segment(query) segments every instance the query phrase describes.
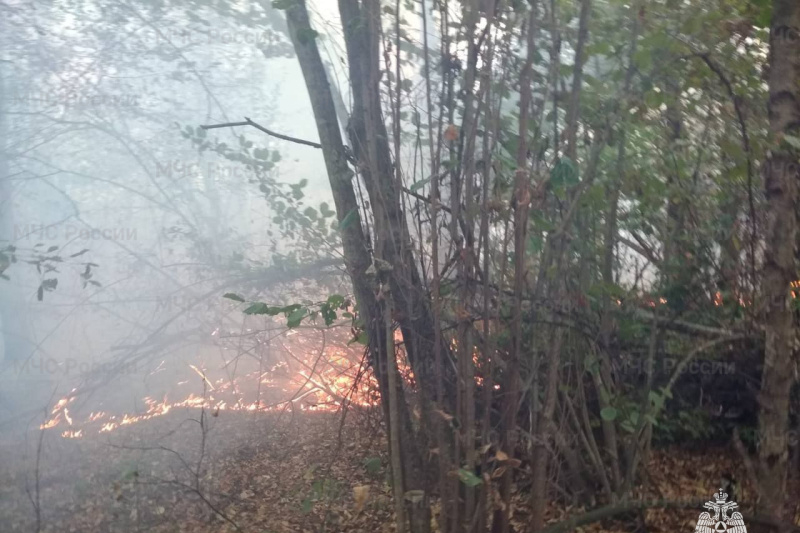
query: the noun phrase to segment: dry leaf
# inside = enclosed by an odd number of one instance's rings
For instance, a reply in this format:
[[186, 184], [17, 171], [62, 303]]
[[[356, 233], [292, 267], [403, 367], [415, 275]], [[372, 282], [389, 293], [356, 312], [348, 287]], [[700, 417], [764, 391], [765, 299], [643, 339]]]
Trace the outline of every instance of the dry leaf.
[[434, 412], [440, 415], [444, 420], [449, 421], [453, 420], [454, 417], [439, 409], [438, 409], [434, 411]]
[[459, 135], [458, 129], [455, 125], [451, 124], [447, 127], [444, 133], [444, 139], [451, 142], [457, 140]]
[[356, 514], [359, 514], [363, 509], [368, 499], [370, 487], [366, 485], [362, 485], [360, 486], [356, 486], [353, 488], [354, 502], [354, 510]]
[[463, 307], [462, 306], [458, 306], [455, 310], [455, 314], [458, 320], [461, 321], [468, 321], [470, 320], [472, 315]]
[[496, 479], [502, 477], [502, 476], [508, 468], [506, 466], [502, 466], [492, 472], [492, 478]]

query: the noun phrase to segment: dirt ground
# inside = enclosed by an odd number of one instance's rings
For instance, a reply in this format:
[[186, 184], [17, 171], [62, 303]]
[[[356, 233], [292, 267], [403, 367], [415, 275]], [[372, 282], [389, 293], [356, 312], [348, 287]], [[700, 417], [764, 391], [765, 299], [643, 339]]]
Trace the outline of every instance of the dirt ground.
[[[323, 521], [329, 522], [328, 530], [358, 531], [358, 524], [379, 518], [391, 524], [381, 439], [377, 429], [368, 429], [377, 419], [366, 413], [350, 413], [343, 426], [340, 413], [289, 411], [279, 413], [205, 412], [195, 409], [183, 409], [108, 433], [88, 435], [79, 439], [62, 438], [57, 431], [45, 431], [37, 464], [38, 430], [29, 431], [25, 440], [3, 437], [1, 447], [0, 482], [0, 516], [3, 520], [2, 532], [35, 532], [38, 508], [43, 532], [193, 532], [248, 531], [267, 532], [316, 530]], [[368, 486], [373, 490], [368, 506], [359, 514], [352, 511], [353, 486]]]
[[[199, 409], [184, 408], [106, 433], [92, 433], [78, 439], [62, 438], [57, 430], [38, 431], [35, 427], [21, 435], [6, 433], [0, 440], [0, 514], [3, 532], [36, 532], [38, 507], [41, 532], [64, 533], [106, 533], [147, 531], [151, 533], [208, 532], [286, 533], [291, 532], [390, 532], [394, 530], [383, 435], [378, 412], [362, 409], [349, 411], [343, 423], [341, 413], [326, 411], [239, 412], [235, 411], [210, 412]], [[638, 490], [641, 497], [675, 499], [709, 499], [723, 472], [730, 471], [744, 481], [741, 463], [732, 452], [716, 450], [691, 451], [674, 448], [656, 451], [649, 465], [647, 485]], [[648, 531], [692, 531], [702, 509], [679, 511], [650, 511], [645, 514]], [[527, 519], [525, 487], [519, 488], [513, 522], [520, 531]], [[586, 527], [583, 531], [630, 531], [630, 524], [603, 522]], [[583, 511], [580, 507], [549, 506], [550, 522]], [[743, 504], [753, 497], [746, 481], [737, 499]]]

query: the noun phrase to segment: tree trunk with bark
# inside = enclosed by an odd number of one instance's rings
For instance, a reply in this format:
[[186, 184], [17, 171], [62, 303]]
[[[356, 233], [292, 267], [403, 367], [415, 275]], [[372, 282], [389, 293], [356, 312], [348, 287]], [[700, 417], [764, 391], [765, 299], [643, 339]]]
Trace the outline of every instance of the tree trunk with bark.
[[788, 458], [788, 432], [790, 392], [795, 380], [795, 347], [796, 331], [790, 299], [790, 283], [797, 278], [797, 265], [794, 252], [797, 239], [797, 219], [795, 211], [798, 200], [798, 157], [800, 150], [788, 143], [786, 137], [800, 138], [800, 38], [800, 3], [795, 0], [774, 0], [770, 38], [769, 111], [771, 141], [770, 155], [765, 164], [765, 190], [767, 202], [767, 213], [762, 291], [766, 303], [765, 328], [766, 337], [764, 366], [759, 402], [759, 444], [757, 472], [761, 511], [779, 522], [785, 513], [785, 494]]
[[[368, 242], [361, 226], [353, 183], [354, 172], [350, 169], [330, 88], [304, 2], [300, 1], [286, 10], [289, 30], [305, 80], [319, 134], [342, 236], [345, 261], [362, 318], [368, 332], [372, 365], [378, 378], [385, 418], [390, 426], [390, 456], [401, 458], [401, 472], [394, 464], [395, 487], [402, 487], [405, 493], [393, 496], [408, 509], [408, 523], [411, 533], [427, 533], [430, 528], [429, 488], [421, 450], [427, 449], [427, 438], [420, 439], [421, 432], [414, 430], [401, 383], [392, 388], [388, 376], [396, 362], [386, 348], [393, 339], [386, 322], [396, 318], [401, 326], [409, 359], [423, 389], [430, 374], [423, 366], [428, 362], [414, 356], [413, 347], [425, 345], [418, 338], [433, 339], [433, 330], [429, 309], [422, 299], [423, 293], [408, 240], [408, 232], [398, 198], [399, 189], [393, 179], [386, 129], [382, 117], [375, 71], [371, 77], [371, 104], [356, 105], [352, 121], [362, 120], [366, 137], [356, 135], [356, 152], [360, 172], [370, 171], [370, 178], [365, 178], [375, 219], [379, 271], [384, 272], [391, 288], [383, 296]], [[344, 24], [357, 24], [360, 19], [352, 19], [346, 10], [356, 7], [353, 3], [343, 0], [340, 5]], [[361, 61], [367, 61], [377, 69], [377, 57], [370, 58], [349, 57], [351, 64], [363, 66]], [[393, 298], [392, 306], [382, 306], [379, 297]], [[369, 139], [368, 155], [362, 153], [364, 138]], [[367, 78], [362, 76], [353, 80], [354, 96], [356, 86]], [[429, 342], [422, 353], [430, 353], [433, 342]], [[394, 306], [394, 317], [384, 315]], [[367, 20], [379, 13], [364, 14]], [[361, 94], [368, 94], [362, 86]]]

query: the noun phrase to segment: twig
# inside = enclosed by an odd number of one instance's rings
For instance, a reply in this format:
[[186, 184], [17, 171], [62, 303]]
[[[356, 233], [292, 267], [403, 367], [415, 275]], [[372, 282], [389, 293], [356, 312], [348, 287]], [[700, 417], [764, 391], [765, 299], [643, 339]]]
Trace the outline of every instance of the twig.
[[747, 166], [748, 190], [748, 199], [751, 228], [750, 251], [749, 249], [751, 274], [751, 282], [755, 287], [755, 246], [754, 242], [757, 229], [756, 224], [757, 224], [753, 191], [753, 161], [748, 130], [741, 106], [741, 100], [734, 90], [733, 85], [723, 71], [722, 68], [713, 61], [708, 53], [696, 53], [695, 56], [702, 60], [719, 78], [725, 87], [728, 94], [733, 104], [739, 126], [741, 130], [743, 149], [746, 156]]
[[160, 483], [177, 486], [188, 492], [196, 495], [211, 511], [233, 527], [239, 533], [244, 533], [241, 527], [229, 516], [204, 494], [202, 483], [203, 465], [207, 450], [207, 441], [208, 431], [206, 411], [207, 383], [203, 373], [199, 372], [203, 378], [203, 402], [201, 406], [201, 414], [199, 420], [191, 418], [186, 421], [194, 421], [200, 426], [201, 438], [199, 456], [194, 466], [177, 450], [162, 445], [156, 446], [134, 446], [109, 444], [112, 448], [143, 451], [162, 451], [174, 455], [191, 477], [191, 483], [186, 483], [180, 480], [177, 475], [173, 473], [174, 479], [166, 479], [154, 478]]
[[[35, 463], [34, 476], [34, 494], [31, 495], [29, 487], [26, 486], [26, 491], [35, 511], [36, 519], [36, 526], [35, 533], [40, 533], [42, 528], [41, 517], [40, 486], [40, 471], [41, 457], [43, 445], [43, 440], [45, 431], [40, 429]], [[54, 389], [44, 409], [44, 416], [45, 422], [48, 418], [50, 413], [50, 406], [56, 393], [57, 388]]]
[[[40, 429], [35, 463], [34, 476], [34, 495], [31, 495], [28, 489], [28, 495], [34, 508], [36, 517], [36, 527], [35, 532], [39, 533], [42, 527], [41, 518], [40, 485], [40, 470], [41, 456], [43, 444], [43, 440], [45, 431]], [[48, 414], [48, 408], [45, 408], [45, 420], [47, 420]]]
[[207, 125], [201, 125], [200, 128], [204, 130], [223, 128], [246, 126], [251, 126], [271, 136], [284, 140], [320, 149], [322, 148], [322, 144], [297, 138], [275, 132], [266, 128], [246, 117], [244, 122], [236, 122]]
[[[659, 318], [658, 325], [662, 327], [686, 334], [717, 337], [725, 337], [729, 340], [734, 339], [746, 333], [735, 330], [703, 325], [678, 319], [671, 319], [666, 317], [664, 318]], [[634, 308], [632, 312], [634, 316], [643, 320], [652, 321], [653, 317], [653, 313], [644, 309], [638, 308]]]
[[[413, 191], [406, 187], [401, 186], [401, 190], [405, 193], [421, 201], [428, 203], [432, 203], [430, 198], [422, 195]], [[444, 211], [450, 213], [452, 213], [451, 209], [445, 205], [439, 204], [438, 207]]]

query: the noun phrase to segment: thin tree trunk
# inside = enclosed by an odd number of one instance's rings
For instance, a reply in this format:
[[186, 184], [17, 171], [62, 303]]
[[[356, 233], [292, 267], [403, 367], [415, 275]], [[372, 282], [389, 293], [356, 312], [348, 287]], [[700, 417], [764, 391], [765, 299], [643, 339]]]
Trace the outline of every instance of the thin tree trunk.
[[[512, 331], [512, 351], [505, 371], [506, 399], [503, 407], [502, 434], [502, 448], [510, 458], [514, 455], [517, 441], [516, 416], [519, 403], [520, 385], [519, 372], [522, 353], [522, 298], [525, 285], [526, 269], [525, 255], [529, 207], [531, 202], [530, 171], [527, 159], [528, 151], [528, 120], [532, 95], [531, 80], [534, 56], [537, 19], [536, 3], [531, 6], [527, 25], [526, 58], [520, 78], [519, 125], [518, 129], [519, 143], [517, 148], [514, 202], [514, 285]], [[503, 475], [501, 489], [501, 496], [504, 506], [495, 519], [493, 529], [502, 533], [508, 533], [510, 525], [512, 480], [512, 469], [508, 468]]]
[[[464, 186], [463, 237], [461, 241], [461, 256], [458, 262], [458, 271], [461, 284], [461, 305], [458, 330], [459, 345], [458, 350], [460, 375], [459, 380], [461, 396], [461, 414], [459, 418], [463, 421], [463, 441], [464, 469], [474, 473], [476, 464], [475, 435], [475, 364], [473, 358], [474, 343], [473, 338], [474, 324], [469, 310], [474, 307], [476, 286], [473, 281], [480, 251], [475, 249], [475, 146], [483, 92], [487, 90], [491, 78], [483, 75], [478, 95], [473, 94], [478, 72], [479, 41], [476, 33], [479, 12], [476, 0], [470, 0], [464, 7], [465, 24], [468, 53], [464, 84], [466, 94], [463, 126], [461, 130], [459, 165], [463, 170], [461, 182]], [[462, 513], [462, 527], [465, 533], [471, 533], [475, 510], [475, 487], [464, 486], [465, 495]], [[491, 18], [487, 23], [486, 33], [491, 32]], [[484, 72], [489, 67], [484, 63]]]
[[[559, 378], [560, 355], [563, 331], [555, 326], [548, 349], [545, 401], [538, 419], [533, 437], [534, 441], [532, 464], [531, 514], [530, 531], [537, 531], [543, 527], [547, 495], [548, 467], [548, 445], [553, 429], [553, 416], [555, 408]], [[589, 24], [591, 13], [592, 0], [582, 0], [579, 18], [578, 38], [575, 50], [572, 85], [567, 111], [566, 130], [567, 143], [565, 154], [576, 164], [577, 157], [577, 135], [585, 51], [589, 33]], [[568, 268], [564, 256], [566, 249], [566, 241], [562, 235], [551, 235], [556, 242], [549, 239], [551, 246], [547, 246], [548, 259], [558, 265]], [[539, 278], [548, 280], [545, 285], [537, 284], [543, 289], [548, 286], [554, 289], [548, 296], [555, 302], [564, 294], [566, 288], [560, 279], [553, 284], [549, 271], [549, 263], [546, 258]], [[577, 492], [586, 491], [583, 478], [573, 480], [573, 491]], [[577, 189], [571, 196], [572, 203], [576, 202], [582, 191]]]
[[[534, 436], [534, 443], [532, 459], [531, 517], [529, 527], [530, 532], [538, 532], [544, 526], [544, 515], [548, 498], [547, 489], [548, 484], [549, 442], [554, 429], [553, 416], [555, 411], [559, 381], [560, 359], [563, 336], [563, 328], [553, 325], [551, 339], [548, 348], [545, 398], [537, 425], [537, 430]], [[566, 240], [558, 238], [559, 249], [555, 250], [555, 254], [558, 259], [556, 272], [566, 267], [564, 259]], [[565, 295], [563, 273], [558, 273], [559, 279], [555, 282], [554, 301], [558, 301], [558, 295]], [[582, 479], [576, 482], [581, 483]]]
[[[618, 207], [621, 184], [625, 178], [626, 150], [626, 123], [622, 120], [618, 134], [618, 149], [616, 165], [616, 177], [611, 181], [609, 194], [610, 198], [608, 212], [606, 218], [606, 225], [602, 271], [603, 281], [609, 289], [615, 284], [614, 273], [614, 252], [616, 244]], [[609, 406], [609, 388], [612, 387], [610, 361], [611, 340], [614, 326], [612, 318], [611, 298], [607, 296], [603, 302], [604, 311], [601, 320], [601, 338], [604, 352], [600, 360], [602, 372], [594, 376], [601, 409]], [[601, 419], [601, 426], [610, 463], [612, 485], [615, 492], [619, 490], [621, 485], [621, 474], [619, 458], [619, 448], [616, 427], [613, 421]], [[629, 95], [635, 69], [634, 58], [637, 47], [640, 28], [638, 1], [633, 10], [631, 38], [629, 43], [628, 64], [625, 81], [625, 92]], [[616, 496], [611, 494], [612, 499]]]
[[439, 526], [442, 531], [448, 531], [449, 519], [448, 512], [452, 495], [449, 490], [450, 486], [448, 475], [450, 468], [449, 442], [447, 436], [448, 422], [443, 415], [444, 411], [443, 362], [441, 328], [440, 264], [439, 251], [439, 215], [440, 199], [438, 174], [439, 170], [439, 141], [434, 149], [433, 110], [430, 63], [428, 39], [428, 8], [423, 0], [422, 11], [424, 59], [424, 71], [426, 98], [431, 182], [430, 191], [431, 217], [431, 228], [430, 232], [431, 244], [432, 281], [431, 285], [434, 328], [434, 358], [435, 402], [438, 413], [434, 418], [438, 456], [437, 464], [440, 504]]
[[785, 512], [785, 495], [788, 454], [788, 418], [790, 393], [794, 380], [794, 349], [796, 333], [790, 299], [790, 283], [796, 278], [797, 266], [794, 250], [797, 242], [797, 221], [795, 210], [798, 200], [798, 150], [789, 146], [784, 136], [800, 137], [800, 40], [796, 37], [800, 28], [800, 3], [795, 0], [774, 0], [770, 38], [769, 107], [771, 145], [770, 156], [766, 162], [765, 183], [767, 214], [762, 290], [766, 304], [765, 329], [766, 336], [764, 368], [759, 399], [759, 445], [757, 470], [761, 512], [780, 522]]
[[388, 383], [390, 452], [392, 485], [393, 489], [397, 533], [406, 533], [406, 522], [404, 505], [403, 470], [400, 446], [399, 401], [397, 391], [400, 386], [397, 365], [395, 357], [394, 339], [391, 315], [391, 294], [385, 293], [385, 299], [384, 318], [385, 322], [387, 359]]
[[592, 0], [581, 0], [581, 6], [579, 18], [578, 38], [575, 49], [575, 64], [573, 70], [573, 75], [571, 92], [567, 110], [566, 125], [567, 142], [566, 155], [575, 161], [577, 150], [577, 140], [578, 120], [580, 112], [580, 99], [582, 88], [583, 69], [585, 61], [585, 50], [589, 34], [589, 22], [591, 14]]
[[[419, 389], [423, 403], [434, 396], [436, 378], [431, 371], [430, 358], [436, 336], [427, 292], [421, 281], [413, 253], [406, 218], [400, 202], [400, 186], [395, 175], [387, 130], [383, 118], [380, 96], [379, 36], [380, 32], [380, 5], [376, 2], [361, 2], [354, 0], [339, 0], [339, 10], [344, 32], [354, 108], [347, 129], [362, 178], [367, 190], [374, 219], [376, 240], [375, 247], [381, 258], [394, 266], [391, 280], [395, 303], [395, 317], [400, 325], [410, 364], [420, 385]], [[451, 375], [445, 375], [446, 392], [454, 382]], [[450, 395], [445, 395], [444, 401], [452, 401]], [[443, 372], [448, 373], [445, 365]]]
[[[343, 247], [346, 267], [351, 280], [361, 316], [368, 333], [371, 359], [379, 384], [386, 420], [390, 421], [389, 408], [396, 409], [399, 428], [399, 447], [402, 458], [405, 489], [423, 492], [422, 505], [414, 505], [421, 513], [428, 513], [427, 496], [424, 487], [424, 473], [409, 413], [401, 387], [396, 387], [396, 402], [389, 400], [387, 345], [394, 340], [386, 338], [385, 318], [375, 295], [374, 277], [367, 274], [373, 263], [369, 253], [370, 246], [364, 235], [358, 216], [359, 211], [353, 186], [353, 173], [348, 164], [329, 84], [322, 63], [316, 41], [308, 38], [311, 27], [305, 3], [300, 1], [286, 10], [289, 30], [305, 81], [312, 106], [338, 218], [341, 226]], [[405, 494], [394, 494], [401, 503], [405, 500]], [[429, 519], [419, 521], [429, 528]], [[426, 528], [412, 533], [426, 533]]]

